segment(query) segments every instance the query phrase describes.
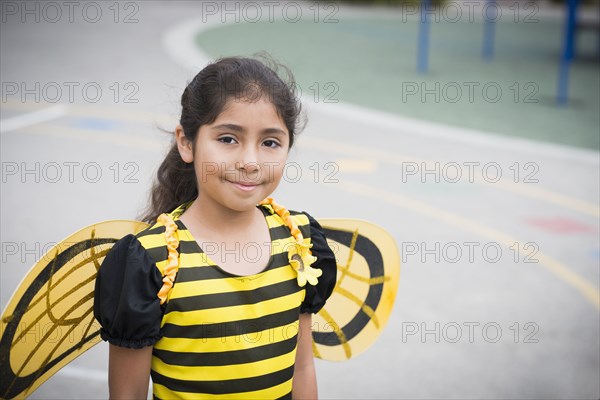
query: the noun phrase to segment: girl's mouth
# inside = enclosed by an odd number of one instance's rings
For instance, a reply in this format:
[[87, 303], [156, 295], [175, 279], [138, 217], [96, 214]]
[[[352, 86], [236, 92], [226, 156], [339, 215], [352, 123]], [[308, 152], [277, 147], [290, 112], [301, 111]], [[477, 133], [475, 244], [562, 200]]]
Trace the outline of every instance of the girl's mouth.
[[236, 182], [232, 182], [230, 181], [234, 186], [243, 191], [247, 191], [246, 192], [254, 190], [258, 185], [259, 184], [252, 183]]

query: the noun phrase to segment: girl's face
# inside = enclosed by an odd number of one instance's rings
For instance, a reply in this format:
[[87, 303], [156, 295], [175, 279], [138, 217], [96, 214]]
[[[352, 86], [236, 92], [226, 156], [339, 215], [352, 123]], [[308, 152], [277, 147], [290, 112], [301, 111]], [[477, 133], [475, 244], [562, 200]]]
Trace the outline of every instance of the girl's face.
[[221, 113], [212, 124], [200, 126], [194, 147], [183, 135], [183, 129], [179, 126], [176, 133], [180, 154], [185, 162], [194, 162], [200, 202], [209, 202], [234, 211], [246, 211], [255, 207], [257, 203], [270, 195], [277, 187], [282, 177], [289, 148], [289, 133], [284, 123], [278, 115], [272, 103], [262, 98], [256, 101], [229, 100]]

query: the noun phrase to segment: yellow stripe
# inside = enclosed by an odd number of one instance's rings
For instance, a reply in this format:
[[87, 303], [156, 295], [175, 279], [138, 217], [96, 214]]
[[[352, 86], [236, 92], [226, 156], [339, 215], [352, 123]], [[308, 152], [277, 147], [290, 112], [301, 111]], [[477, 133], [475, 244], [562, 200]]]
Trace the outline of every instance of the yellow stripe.
[[207, 381], [220, 381], [225, 380], [251, 378], [279, 371], [287, 368], [294, 364], [295, 360], [295, 350], [285, 354], [264, 360], [249, 363], [218, 366], [185, 366], [166, 364], [157, 357], [153, 357], [152, 362], [152, 369], [167, 377], [177, 379], [190, 379], [192, 376], [194, 380]]
[[178, 311], [172, 311], [165, 315], [164, 321], [177, 325], [182, 326], [228, 322], [243, 320], [250, 318], [256, 318], [267, 313], [273, 314], [285, 311], [300, 305], [304, 290], [297, 291], [299, 292], [253, 304], [223, 307], [216, 308], [182, 312]]
[[343, 331], [339, 327], [339, 326], [327, 311], [323, 307], [318, 313], [334, 331], [340, 342], [344, 351], [346, 358], [350, 359], [352, 355], [351, 349], [347, 339]]
[[309, 220], [307, 216], [305, 214], [301, 213], [300, 214], [292, 215], [292, 217], [300, 228], [300, 226], [309, 225]]
[[248, 333], [242, 332], [238, 335], [225, 336], [221, 337], [201, 339], [173, 338], [163, 337], [153, 346], [157, 349], [180, 352], [197, 352], [201, 348], [204, 352], [227, 351], [233, 351], [254, 348], [287, 340], [298, 334], [300, 322], [296, 321], [289, 324], [278, 327], [273, 327], [256, 332]]
[[151, 249], [158, 248], [166, 246], [166, 242], [165, 237], [163, 233], [156, 234], [151, 234], [138, 237], [138, 239], [142, 246], [146, 249]]
[[291, 247], [295, 242], [295, 239], [291, 236], [285, 238], [272, 241], [272, 254], [274, 254], [287, 253]]
[[182, 298], [201, 294], [203, 295], [232, 292], [255, 290], [265, 286], [282, 282], [296, 278], [296, 272], [290, 267], [281, 267], [248, 277], [230, 278], [184, 282], [178, 282], [173, 289], [171, 299]]
[[266, 220], [269, 228], [279, 227], [280, 226], [284, 225], [280, 217], [276, 214], [274, 214], [266, 216]]
[[153, 388], [154, 394], [161, 399], [178, 399], [176, 398], [195, 400], [201, 400], [205, 399], [210, 400], [221, 400], [230, 399], [234, 400], [247, 399], [273, 399], [282, 397], [291, 391], [292, 387], [292, 379], [291, 379], [276, 386], [261, 390], [241, 393], [227, 394], [220, 395], [196, 393], [178, 392], [172, 391], [161, 385], [154, 383]]
[[[205, 253], [195, 253], [180, 253], [180, 263], [182, 268], [186, 266], [216, 265], [220, 264], [212, 260], [210, 256]], [[268, 246], [258, 243], [261, 249], [270, 247], [270, 255], [278, 254], [283, 252], [287, 252], [294, 240], [291, 235], [288, 237], [272, 240]], [[179, 237], [183, 240], [193, 242], [194, 239], [188, 230], [182, 230]]]
[[168, 260], [163, 260], [165, 261], [157, 262], [156, 261], [156, 266], [159, 271], [160, 271], [162, 277], [164, 274], [164, 269], [168, 263]]
[[[282, 226], [286, 226], [280, 216], [276, 214], [273, 214], [266, 217], [269, 228], [277, 227]], [[310, 225], [308, 218], [305, 214], [301, 213], [299, 214], [291, 216], [295, 221], [298, 226]]]
[[180, 253], [179, 260], [180, 269], [186, 268], [207, 266], [216, 265], [205, 253], [200, 253], [194, 252], [196, 253]]
[[365, 304], [363, 300], [360, 299], [355, 295], [338, 285], [335, 289], [337, 293], [345, 297], [360, 307], [362, 311], [370, 317], [371, 321], [375, 326], [375, 327], [379, 329], [379, 322], [374, 310], [369, 306]]

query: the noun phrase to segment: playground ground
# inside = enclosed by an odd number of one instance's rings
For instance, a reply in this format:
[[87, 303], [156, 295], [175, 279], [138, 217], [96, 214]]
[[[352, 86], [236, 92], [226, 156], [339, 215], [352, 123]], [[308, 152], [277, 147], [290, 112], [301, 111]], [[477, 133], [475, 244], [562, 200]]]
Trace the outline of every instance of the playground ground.
[[[385, 227], [395, 238], [402, 255], [400, 286], [392, 316], [383, 334], [368, 352], [344, 363], [317, 362], [320, 398], [599, 398], [600, 388], [599, 64], [595, 36], [586, 31], [578, 39], [579, 56], [574, 62], [570, 77], [571, 102], [560, 108], [553, 101], [560, 52], [560, 10], [541, 8], [532, 15], [523, 3], [511, 3], [496, 26], [496, 53], [493, 61], [483, 61], [481, 58], [481, 22], [457, 21], [431, 24], [431, 52], [427, 74], [416, 73], [417, 25], [410, 10], [359, 7], [326, 8], [322, 3], [277, 2], [273, 13], [292, 12], [289, 4], [302, 4], [304, 19], [294, 23], [281, 18], [252, 22], [240, 2], [231, 2], [228, 15], [218, 2], [120, 2], [118, 16], [103, 3], [103, 16], [93, 23], [76, 12], [72, 22], [5, 16], [0, 31], [0, 74], [4, 90], [12, 83], [35, 89], [22, 96], [4, 91], [1, 110], [1, 159], [4, 173], [1, 193], [1, 308], [44, 248], [84, 226], [106, 219], [134, 218], [144, 205], [151, 180], [170, 140], [159, 128], [171, 129], [179, 116], [178, 99], [186, 84], [214, 56], [249, 55], [264, 49], [292, 68], [302, 89], [309, 122], [290, 158], [301, 167], [301, 178], [287, 177], [274, 196], [289, 208], [307, 210], [317, 217], [352, 217], [371, 221]], [[62, 370], [31, 396], [38, 399], [107, 398], [107, 346], [103, 342]], [[101, 89], [101, 95], [82, 91], [83, 86]], [[499, 87], [503, 93], [496, 102], [492, 90]], [[57, 102], [53, 82], [63, 89]], [[519, 22], [514, 22], [515, 4], [519, 4]], [[471, 103], [467, 88], [476, 86]], [[537, 22], [523, 22], [524, 17], [537, 18]], [[457, 86], [463, 94], [454, 102]], [[339, 21], [324, 23], [325, 16]]]

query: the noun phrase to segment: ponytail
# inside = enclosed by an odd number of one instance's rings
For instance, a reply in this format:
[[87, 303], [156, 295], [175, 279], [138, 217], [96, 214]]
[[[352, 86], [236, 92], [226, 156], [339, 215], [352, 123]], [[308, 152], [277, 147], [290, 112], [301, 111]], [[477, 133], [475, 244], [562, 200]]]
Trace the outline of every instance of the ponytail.
[[153, 185], [151, 192], [149, 206], [141, 218], [143, 222], [154, 223], [160, 214], [171, 212], [180, 205], [196, 198], [198, 194], [194, 164], [184, 162], [179, 153], [176, 142], [170, 149], [158, 170], [156, 180]]

